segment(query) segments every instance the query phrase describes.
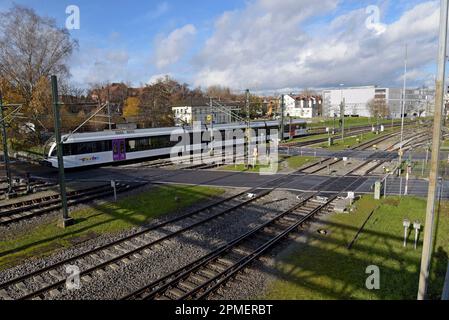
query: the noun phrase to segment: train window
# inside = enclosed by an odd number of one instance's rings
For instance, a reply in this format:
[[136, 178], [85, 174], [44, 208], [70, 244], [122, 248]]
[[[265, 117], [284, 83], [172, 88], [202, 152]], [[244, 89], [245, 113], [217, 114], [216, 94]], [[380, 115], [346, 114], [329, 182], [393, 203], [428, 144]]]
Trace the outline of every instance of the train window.
[[63, 147], [63, 152], [64, 156], [78, 155], [82, 154], [95, 153], [111, 151], [112, 147], [111, 145], [111, 141], [97, 141], [95, 142], [80, 143], [64, 144]]
[[178, 143], [170, 140], [170, 136], [168, 135], [166, 136], [162, 136], [152, 137], [151, 139], [152, 147], [155, 148], [165, 148], [172, 147]]
[[[70, 144], [63, 144], [63, 154], [64, 156], [68, 156], [72, 155], [72, 150], [71, 146], [73, 145]], [[53, 152], [56, 156], [57, 148], [54, 148], [54, 152], [53, 150], [52, 156], [53, 156]]]
[[128, 140], [127, 143], [127, 150], [125, 151], [130, 152], [135, 151], [136, 147], [136, 141], [134, 140]]
[[143, 151], [151, 149], [151, 139], [149, 138], [138, 138], [140, 139], [136, 139], [136, 150], [139, 151]]

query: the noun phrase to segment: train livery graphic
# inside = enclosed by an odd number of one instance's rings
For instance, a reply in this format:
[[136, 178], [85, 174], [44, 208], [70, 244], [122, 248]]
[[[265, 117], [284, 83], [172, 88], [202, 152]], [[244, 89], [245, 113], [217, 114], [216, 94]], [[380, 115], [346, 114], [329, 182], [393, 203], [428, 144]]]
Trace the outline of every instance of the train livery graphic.
[[[120, 163], [142, 159], [162, 158], [170, 156], [171, 150], [178, 142], [171, 139], [172, 132], [182, 130], [187, 134], [193, 135], [193, 127], [167, 127], [160, 128], [129, 130], [119, 130], [96, 132], [70, 134], [62, 136], [64, 164], [65, 168], [73, 168]], [[306, 121], [298, 119], [285, 124], [284, 137], [295, 137], [307, 134]], [[266, 130], [267, 134], [272, 130], [278, 130], [280, 123], [276, 121], [267, 121], [253, 122], [249, 125], [257, 134], [258, 130]], [[226, 131], [238, 129], [245, 130], [247, 124], [241, 123], [214, 125], [213, 130], [222, 134]], [[51, 166], [58, 167], [56, 143], [54, 142], [49, 145], [46, 162]], [[188, 149], [193, 152], [207, 148], [208, 142], [203, 141], [199, 144], [190, 139], [190, 145]], [[227, 140], [223, 138], [224, 145], [231, 143], [235, 146], [244, 144], [244, 139]], [[204, 124], [200, 129], [204, 132], [212, 129]]]

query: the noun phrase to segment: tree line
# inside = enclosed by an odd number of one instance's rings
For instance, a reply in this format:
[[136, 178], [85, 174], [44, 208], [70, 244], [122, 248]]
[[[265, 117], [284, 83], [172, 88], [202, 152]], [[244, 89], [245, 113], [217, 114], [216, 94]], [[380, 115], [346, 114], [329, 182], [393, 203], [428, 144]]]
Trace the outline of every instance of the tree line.
[[[210, 97], [235, 106], [242, 117], [246, 116], [245, 107], [245, 92], [234, 93], [228, 88], [213, 86], [205, 89], [199, 88], [190, 88], [188, 84], [179, 82], [167, 76], [163, 77], [153, 83], [134, 88], [128, 83], [114, 83], [90, 84], [87, 90], [74, 86], [70, 81], [69, 57], [78, 49], [78, 42], [72, 38], [65, 28], [58, 27], [54, 19], [40, 16], [32, 9], [23, 6], [15, 5], [6, 12], [0, 12], [0, 88], [3, 98], [3, 104], [23, 104], [20, 115], [8, 123], [8, 137], [14, 149], [21, 149], [40, 144], [54, 132], [50, 76], [55, 74], [58, 78], [61, 108], [62, 132], [69, 132], [75, 128], [100, 106], [109, 100], [113, 124], [132, 121], [145, 128], [150, 127], [170, 126], [174, 124], [172, 107], [183, 105], [206, 105]], [[252, 117], [262, 117], [266, 112], [266, 105], [263, 98], [252, 95], [250, 99]], [[86, 125], [86, 130], [100, 130], [105, 128], [105, 117], [106, 110], [103, 110], [101, 121], [97, 118]], [[29, 130], [28, 124], [32, 124], [33, 130]], [[12, 108], [7, 108], [6, 113], [11, 112]]]

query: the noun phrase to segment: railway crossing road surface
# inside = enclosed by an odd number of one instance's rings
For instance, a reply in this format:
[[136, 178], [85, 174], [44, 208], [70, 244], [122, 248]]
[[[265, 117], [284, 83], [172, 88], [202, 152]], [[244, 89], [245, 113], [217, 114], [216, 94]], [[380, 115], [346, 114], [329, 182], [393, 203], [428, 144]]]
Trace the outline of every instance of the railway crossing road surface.
[[[342, 150], [338, 151], [328, 150], [321, 148], [299, 148], [291, 147], [289, 148], [280, 146], [279, 150], [280, 154], [295, 156], [293, 155], [313, 156], [326, 158], [331, 157], [341, 158], [345, 157], [362, 160], [371, 159], [378, 159], [390, 161], [398, 159], [398, 155], [397, 151], [360, 150]], [[410, 156], [413, 160], [422, 160], [426, 159], [426, 152], [405, 152], [403, 158], [407, 160]], [[440, 152], [440, 160], [447, 160], [448, 158], [449, 152], [442, 151], [444, 152]], [[427, 156], [428, 156], [430, 160], [430, 152]]]
[[[252, 173], [225, 171], [191, 170], [182, 170], [174, 171], [155, 168], [143, 170], [135, 169], [130, 169], [124, 170], [118, 167], [109, 167], [105, 168], [99, 168], [76, 172], [67, 172], [66, 179], [84, 180], [109, 181], [113, 179], [117, 181], [146, 181], [156, 183], [202, 185], [213, 186], [250, 188], [273, 180], [282, 176], [282, 174], [268, 175], [263, 175]], [[291, 180], [282, 187], [285, 189], [304, 191], [314, 191], [314, 187], [327, 180], [330, 176], [296, 174], [291, 176]], [[408, 183], [408, 194], [412, 195], [425, 197], [427, 194], [428, 182], [420, 179], [410, 179]], [[402, 179], [402, 189], [400, 185], [401, 181], [400, 177], [395, 177], [389, 176], [387, 182], [387, 193], [395, 195], [405, 188], [405, 178]], [[353, 191], [359, 193], [373, 193], [373, 186], [378, 177], [363, 177], [357, 187]], [[355, 177], [335, 177], [335, 179], [341, 179], [339, 183], [332, 184], [329, 190], [325, 189], [320, 191], [334, 192], [343, 190], [350, 182]], [[442, 190], [442, 197], [449, 200], [449, 181], [445, 181]]]

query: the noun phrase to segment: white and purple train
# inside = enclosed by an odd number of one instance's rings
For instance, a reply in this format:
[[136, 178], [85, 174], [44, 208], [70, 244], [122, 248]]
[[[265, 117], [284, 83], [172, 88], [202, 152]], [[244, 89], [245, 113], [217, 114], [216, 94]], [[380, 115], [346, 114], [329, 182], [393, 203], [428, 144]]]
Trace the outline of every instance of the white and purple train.
[[[117, 130], [109, 131], [71, 134], [62, 136], [64, 164], [65, 168], [75, 168], [122, 163], [127, 162], [168, 157], [172, 149], [179, 142], [171, 140], [171, 134], [176, 130], [182, 130], [192, 136], [193, 128], [166, 127], [160, 128], [129, 130]], [[284, 138], [295, 137], [307, 134], [307, 125], [304, 120], [296, 119], [285, 123]], [[273, 129], [279, 129], [279, 120], [273, 121], [260, 121], [251, 123], [251, 128], [256, 131], [263, 129], [268, 133]], [[225, 131], [239, 129], [244, 130], [247, 126], [243, 123], [234, 123], [232, 124], [216, 124], [213, 128], [214, 132], [221, 132], [223, 137]], [[52, 141], [49, 145], [46, 162], [51, 166], [58, 167], [56, 143]], [[187, 149], [191, 151], [196, 150], [202, 150], [206, 147], [208, 142], [197, 143], [190, 138], [190, 145]], [[227, 140], [223, 138], [223, 145], [239, 145], [244, 143], [244, 139], [237, 139]], [[210, 130], [210, 127], [202, 126], [201, 130], [205, 132]]]

